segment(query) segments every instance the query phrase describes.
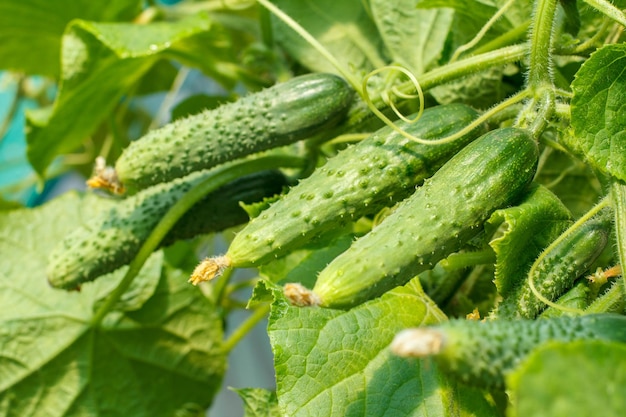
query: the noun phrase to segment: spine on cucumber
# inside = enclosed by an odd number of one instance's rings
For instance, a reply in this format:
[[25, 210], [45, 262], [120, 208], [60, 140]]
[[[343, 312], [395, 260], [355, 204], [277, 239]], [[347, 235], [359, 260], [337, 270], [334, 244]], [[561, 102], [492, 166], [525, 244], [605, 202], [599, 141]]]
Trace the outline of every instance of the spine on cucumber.
[[348, 308], [380, 295], [396, 286], [404, 284], [419, 273], [434, 267], [437, 262], [456, 251], [481, 231], [481, 227], [493, 211], [515, 203], [521, 196], [534, 176], [538, 157], [537, 145], [526, 130], [514, 128], [502, 128], [488, 133], [468, 145], [451, 159], [387, 217], [373, 230], [353, 243], [350, 248], [331, 262], [319, 275], [312, 292], [323, 307]]
[[596, 339], [621, 342], [626, 342], [626, 316], [614, 314], [594, 314], [582, 316], [564, 316], [533, 320], [526, 319], [481, 321], [455, 319], [435, 326], [404, 330], [397, 335], [391, 346], [392, 351], [402, 357], [433, 357], [442, 370], [468, 384], [488, 388], [504, 388], [506, 375], [511, 371], [535, 348], [548, 341], [570, 341]]
[[530, 272], [528, 278], [509, 294], [498, 305], [493, 315], [494, 318], [534, 318], [547, 308], [546, 304], [535, 295], [530, 286], [530, 280], [539, 294], [551, 301], [555, 300], [574, 285], [575, 280], [583, 274], [599, 256], [607, 244], [613, 217], [610, 209], [603, 209], [600, 213], [592, 218], [570, 233], [559, 243], [545, 252], [534, 270]]
[[149, 133], [130, 144], [117, 161], [115, 167], [116, 178], [126, 189], [141, 189], [151, 185], [172, 180], [198, 170], [207, 169], [219, 164], [265, 150], [289, 144], [310, 137], [339, 122], [344, 116], [353, 100], [354, 92], [342, 78], [332, 74], [318, 73], [301, 76], [261, 91], [247, 95], [236, 101], [171, 123]]
[[[482, 133], [479, 128], [450, 143], [435, 145], [424, 145], [406, 138], [389, 127], [384, 127], [366, 139], [349, 147], [332, 158], [310, 176], [291, 189], [287, 195], [273, 205], [260, 216], [254, 219], [235, 237], [226, 255], [232, 266], [245, 267], [262, 265], [299, 247], [327, 231], [365, 215], [372, 214], [405, 198], [414, 192], [416, 187], [435, 172], [452, 156]], [[426, 139], [433, 139], [445, 137], [461, 130], [477, 117], [477, 112], [462, 104], [452, 104], [427, 109], [416, 123], [411, 124], [400, 122], [397, 126], [414, 136]]]
[[[150, 187], [121, 201], [113, 208], [85, 225], [78, 228], [59, 244], [50, 256], [47, 271], [48, 280], [53, 287], [68, 289], [75, 289], [81, 284], [113, 271], [131, 262], [147, 238], [161, 218], [188, 190], [207, 176], [210, 170], [194, 173], [188, 176], [171, 182]], [[245, 176], [209, 194], [184, 214], [161, 242], [161, 246], [166, 246], [178, 240], [190, 238], [202, 234], [217, 232], [248, 221], [248, 216], [239, 203], [252, 203], [281, 192], [287, 184], [286, 177], [279, 171], [269, 170]]]

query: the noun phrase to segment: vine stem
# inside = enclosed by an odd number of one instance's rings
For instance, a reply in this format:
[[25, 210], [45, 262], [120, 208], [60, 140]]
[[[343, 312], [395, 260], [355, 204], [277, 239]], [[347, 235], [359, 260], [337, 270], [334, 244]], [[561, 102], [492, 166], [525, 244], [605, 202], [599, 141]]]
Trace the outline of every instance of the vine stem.
[[533, 15], [533, 21], [531, 25], [529, 56], [528, 86], [532, 91], [536, 93], [547, 86], [552, 86], [553, 80], [552, 64], [551, 60], [552, 36], [557, 4], [557, 0], [536, 0]]
[[616, 22], [626, 27], [626, 17], [622, 11], [606, 0], [584, 0], [588, 5], [594, 8]]
[[92, 325], [96, 326], [100, 324], [106, 315], [115, 305], [128, 288], [143, 266], [146, 261], [169, 231], [186, 212], [206, 195], [240, 177], [266, 169], [281, 167], [301, 168], [304, 162], [302, 158], [284, 155], [270, 155], [255, 159], [238, 161], [215, 168], [213, 173], [193, 187], [179, 200], [175, 203], [161, 219], [157, 225], [152, 231], [129, 266], [128, 270], [118, 285], [94, 315], [91, 321]]
[[251, 316], [250, 316], [239, 326], [232, 333], [222, 344], [222, 350], [226, 353], [230, 352], [251, 330], [255, 326], [266, 317], [270, 310], [270, 304], [265, 304], [255, 309]]
[[[626, 185], [623, 183], [614, 179], [610, 187], [610, 196], [613, 204], [615, 216], [616, 245], [620, 263], [623, 269], [626, 268]], [[626, 288], [626, 274], [622, 273], [622, 278], [624, 281]]]

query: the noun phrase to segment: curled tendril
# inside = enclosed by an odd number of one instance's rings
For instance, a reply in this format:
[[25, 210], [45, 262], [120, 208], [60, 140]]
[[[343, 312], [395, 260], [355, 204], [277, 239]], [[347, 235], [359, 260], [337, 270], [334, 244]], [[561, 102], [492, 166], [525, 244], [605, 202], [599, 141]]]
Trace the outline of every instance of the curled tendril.
[[543, 296], [535, 286], [533, 276], [535, 271], [540, 263], [550, 251], [588, 220], [609, 204], [608, 198], [604, 198], [583, 216], [579, 219], [547, 247], [534, 262], [528, 274], [528, 281], [529, 287], [534, 296], [543, 303], [560, 311], [578, 314], [584, 314], [583, 310], [563, 306], [555, 303]]
[[370, 78], [385, 71], [398, 71], [402, 73], [408, 78], [415, 88], [417, 92], [417, 97], [419, 97], [420, 108], [417, 115], [413, 120], [409, 119], [401, 113], [394, 103], [389, 94], [391, 92], [400, 97], [405, 98], [412, 98], [416, 95], [408, 95], [405, 93], [397, 94], [400, 92], [396, 89], [384, 90], [381, 94], [382, 101], [391, 108], [397, 116], [408, 123], [415, 123], [421, 116], [424, 109], [424, 94], [419, 82], [415, 76], [407, 69], [398, 65], [391, 65], [378, 68], [365, 75], [362, 81], [362, 85], [363, 97], [370, 110], [386, 124], [406, 137], [419, 142], [425, 140], [416, 138], [400, 129], [373, 104], [368, 91], [367, 84]]
[[518, 103], [530, 96], [530, 91], [525, 89], [510, 97], [488, 110], [464, 128], [452, 135], [437, 139], [428, 139], [418, 138], [401, 129], [378, 109], [373, 103], [369, 95], [367, 87], [367, 81], [374, 75], [386, 70], [398, 70], [408, 77], [417, 90], [417, 94], [410, 95], [400, 91], [394, 87], [390, 89], [397, 97], [404, 98], [412, 98], [419, 97], [420, 101], [420, 110], [415, 118], [410, 119], [400, 113], [393, 103], [387, 91], [381, 93], [381, 97], [385, 103], [391, 108], [398, 117], [408, 123], [414, 123], [420, 118], [424, 108], [424, 99], [423, 92], [417, 79], [411, 72], [404, 68], [399, 66], [387, 66], [376, 69], [365, 76], [363, 80], [363, 97], [368, 107], [372, 112], [395, 131], [405, 137], [419, 143], [429, 145], [436, 145], [448, 143], [458, 139], [465, 135], [498, 113], [513, 105]]

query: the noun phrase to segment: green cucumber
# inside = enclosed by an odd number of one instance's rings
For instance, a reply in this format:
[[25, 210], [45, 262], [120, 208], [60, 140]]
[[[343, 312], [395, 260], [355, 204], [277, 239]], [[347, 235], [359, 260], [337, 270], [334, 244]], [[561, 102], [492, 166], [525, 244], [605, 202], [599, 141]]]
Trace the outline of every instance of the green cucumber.
[[[303, 180], [260, 216], [252, 220], [233, 240], [226, 255], [231, 266], [248, 267], [261, 265], [300, 247], [319, 235], [365, 215], [372, 214], [405, 198], [414, 192], [415, 188], [442, 166], [445, 162], [466, 145], [480, 135], [481, 131], [477, 129], [450, 143], [438, 145], [424, 145], [406, 138], [389, 127], [384, 127], [366, 139], [349, 147], [329, 160], [309, 177]], [[442, 138], [461, 130], [477, 117], [477, 112], [460, 103], [426, 109], [417, 123], [409, 124], [400, 121], [397, 126], [415, 136], [426, 139]]]
[[335, 259], [320, 273], [313, 289], [314, 297], [323, 306], [337, 308], [348, 308], [380, 295], [397, 286], [402, 285], [418, 274], [434, 267], [436, 263], [459, 249], [482, 230], [482, 225], [494, 211], [512, 204], [518, 200], [533, 178], [536, 169], [538, 152], [536, 144], [528, 131], [516, 128], [503, 128], [489, 132], [468, 145], [451, 159], [408, 198], [404, 201], [372, 231], [359, 239], [346, 251]]
[[565, 230], [567, 234], [564, 239], [546, 252], [530, 275], [498, 304], [493, 314], [493, 318], [535, 318], [548, 306], [538, 299], [531, 289], [529, 280], [532, 280], [536, 290], [549, 301], [553, 301], [573, 286], [575, 280], [585, 272], [603, 251], [607, 243], [612, 223], [612, 211], [604, 208], [599, 214], [593, 217], [574, 230]]
[[392, 351], [400, 356], [411, 357], [433, 357], [443, 371], [465, 383], [478, 387], [502, 389], [505, 385], [505, 377], [534, 349], [544, 343], [551, 341], [567, 342], [571, 341], [596, 339], [626, 343], [626, 316], [614, 314], [593, 314], [582, 316], [564, 316], [533, 320], [526, 319], [482, 321], [456, 319], [433, 326], [404, 330], [397, 335], [391, 346]]
[[125, 188], [138, 189], [184, 176], [194, 171], [211, 168], [216, 165], [262, 151], [296, 142], [321, 132], [339, 122], [344, 116], [353, 100], [354, 92], [342, 78], [332, 74], [318, 73], [297, 77], [264, 90], [243, 97], [235, 102], [176, 121], [150, 132], [127, 147], [115, 164], [117, 179]]
[[[110, 210], [79, 227], [60, 243], [50, 255], [47, 271], [48, 280], [53, 287], [68, 289], [75, 289], [82, 283], [93, 280], [131, 262], [155, 226], [172, 205], [178, 200], [193, 186], [204, 179], [212, 171], [208, 170], [191, 174], [186, 177], [170, 182], [153, 186], [122, 200]], [[281, 192], [287, 184], [285, 176], [280, 171], [268, 170], [242, 177], [208, 195], [184, 214], [161, 242], [161, 246], [166, 246], [178, 240], [190, 238], [198, 235], [221, 231], [227, 228], [244, 223], [249, 219], [240, 202], [251, 203]]]

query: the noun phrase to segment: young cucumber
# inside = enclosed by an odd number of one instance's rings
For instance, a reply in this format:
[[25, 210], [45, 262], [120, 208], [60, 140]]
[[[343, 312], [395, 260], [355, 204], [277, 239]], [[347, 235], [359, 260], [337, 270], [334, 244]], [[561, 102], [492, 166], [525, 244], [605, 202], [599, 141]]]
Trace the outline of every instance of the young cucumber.
[[612, 223], [612, 212], [608, 209], [604, 209], [598, 214], [567, 235], [562, 241], [550, 249], [539, 262], [535, 270], [496, 307], [493, 317], [502, 318], [535, 318], [548, 306], [538, 298], [531, 289], [530, 284], [531, 279], [537, 292], [552, 302], [574, 285], [575, 280], [583, 274], [597, 258], [606, 246]]
[[503, 128], [489, 132], [468, 145], [451, 159], [412, 195], [401, 203], [394, 211], [369, 233], [356, 241], [350, 248], [330, 263], [319, 275], [312, 292], [323, 307], [347, 308], [381, 295], [388, 290], [404, 284], [419, 273], [434, 267], [437, 262], [456, 251], [481, 231], [481, 226], [494, 210], [513, 204], [520, 197], [533, 177], [537, 162], [537, 145], [526, 130], [514, 128]]
[[[55, 287], [69, 289], [77, 288], [80, 284], [94, 279], [129, 263], [135, 257], [141, 246], [164, 214], [194, 185], [202, 180], [210, 170], [192, 174], [184, 178], [151, 187], [121, 201], [112, 209], [78, 228], [59, 244], [49, 257], [47, 272], [49, 283]], [[271, 170], [245, 176], [215, 191], [196, 204], [183, 216], [163, 239], [160, 245], [164, 246], [179, 240], [203, 234], [215, 232], [246, 222], [249, 218], [239, 202], [251, 203], [281, 192], [288, 182], [282, 172]]]
[[[389, 127], [384, 127], [366, 139], [348, 148], [329, 160], [309, 177], [303, 180], [279, 201], [274, 204], [260, 216], [252, 220], [233, 240], [226, 255], [231, 266], [240, 267], [259, 266], [297, 248], [323, 233], [365, 215], [372, 214], [405, 198], [463, 147], [480, 135], [480, 128], [450, 143], [437, 145], [426, 145], [411, 141]], [[435, 139], [450, 135], [462, 129], [477, 117], [477, 113], [466, 105], [452, 104], [426, 109], [418, 121], [412, 124], [399, 122], [398, 127], [415, 136], [426, 139]]]
[[293, 143], [318, 133], [339, 122], [344, 116], [353, 100], [353, 91], [343, 79], [331, 74], [319, 73], [297, 77], [259, 92], [247, 95], [236, 101], [168, 124], [147, 134], [127, 147], [117, 161], [115, 167], [117, 179], [126, 188], [139, 189], [186, 175], [195, 171], [209, 168], [224, 162], [269, 149]]
[[481, 387], [503, 389], [505, 384], [505, 376], [511, 371], [535, 348], [541, 344], [550, 341], [559, 341], [566, 342], [578, 340], [598, 339], [611, 341], [626, 342], [626, 316], [614, 314], [598, 314], [581, 316], [565, 316], [533, 320], [526, 319], [482, 321], [456, 319], [435, 326], [404, 330], [397, 335], [391, 346], [392, 351], [398, 355], [408, 357], [433, 357], [442, 370], [468, 384]]

